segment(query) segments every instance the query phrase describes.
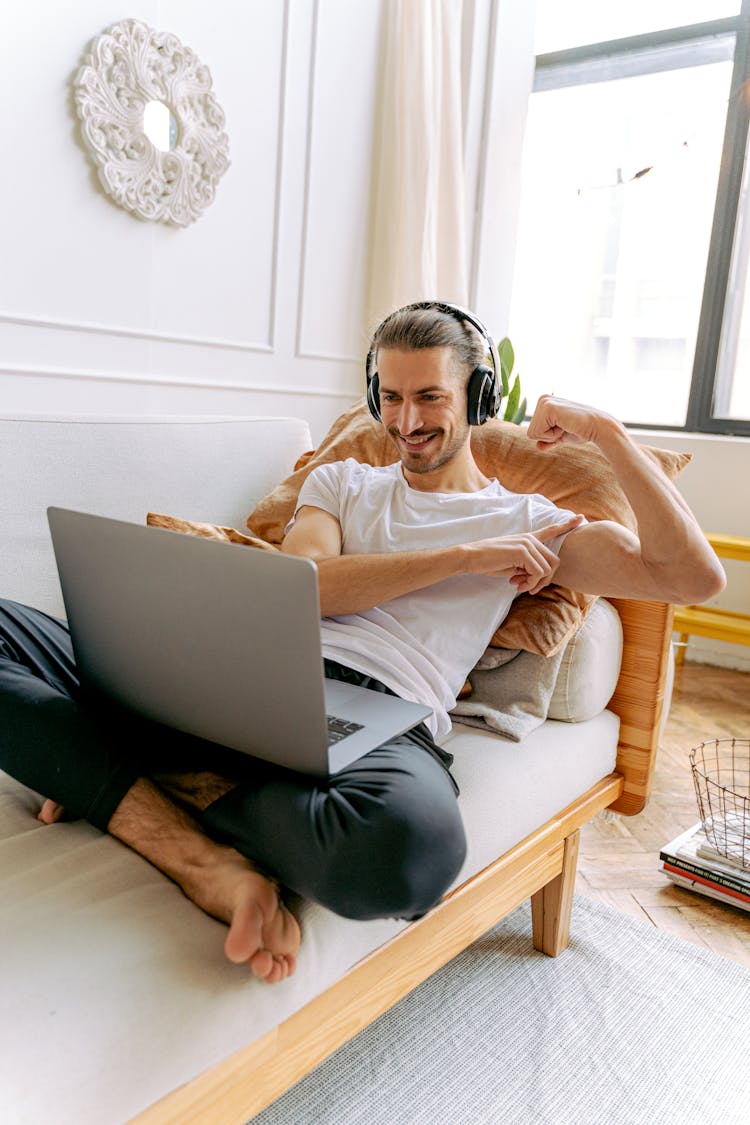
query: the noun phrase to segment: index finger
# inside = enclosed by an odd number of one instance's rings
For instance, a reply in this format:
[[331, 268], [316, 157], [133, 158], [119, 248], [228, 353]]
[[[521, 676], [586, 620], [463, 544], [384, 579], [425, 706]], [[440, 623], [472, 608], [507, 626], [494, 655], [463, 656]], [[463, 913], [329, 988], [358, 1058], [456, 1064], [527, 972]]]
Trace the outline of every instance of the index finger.
[[545, 542], [558, 536], [566, 533], [582, 525], [586, 518], [582, 514], [578, 514], [567, 518], [557, 523], [546, 525], [533, 533], [538, 540]]

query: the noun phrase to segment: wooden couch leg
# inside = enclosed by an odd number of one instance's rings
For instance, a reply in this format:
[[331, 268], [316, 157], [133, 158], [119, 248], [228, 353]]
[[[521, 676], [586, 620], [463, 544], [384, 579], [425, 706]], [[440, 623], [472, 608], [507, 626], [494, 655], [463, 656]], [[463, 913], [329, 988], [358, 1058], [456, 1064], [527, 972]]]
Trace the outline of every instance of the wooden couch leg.
[[565, 839], [562, 870], [559, 875], [531, 896], [533, 941], [534, 948], [550, 956], [556, 956], [566, 948], [569, 943], [571, 914], [580, 836], [579, 830]]

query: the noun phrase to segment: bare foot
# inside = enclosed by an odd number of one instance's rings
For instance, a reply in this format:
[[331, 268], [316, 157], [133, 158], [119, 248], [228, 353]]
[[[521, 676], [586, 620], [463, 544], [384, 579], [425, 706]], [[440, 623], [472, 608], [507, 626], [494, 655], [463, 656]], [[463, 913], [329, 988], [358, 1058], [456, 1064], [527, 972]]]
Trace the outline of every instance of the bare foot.
[[63, 806], [49, 799], [45, 799], [41, 809], [37, 815], [37, 819], [44, 824], [50, 825], [62, 819], [65, 815], [65, 810]]
[[[229, 923], [229, 931], [224, 947], [227, 958], [236, 963], [247, 963], [255, 976], [269, 983], [281, 981], [293, 973], [296, 967], [296, 956], [300, 943], [300, 930], [297, 921], [281, 900], [278, 888], [262, 874], [252, 869], [248, 861], [232, 849], [224, 849], [227, 854], [226, 861], [216, 866], [202, 887], [194, 887], [190, 897], [206, 911]], [[225, 903], [231, 904], [228, 912]]]
[[188, 897], [206, 912], [229, 925], [225, 946], [226, 957], [234, 963], [247, 963], [253, 975], [269, 983], [279, 982], [294, 972], [301, 938], [299, 925], [281, 899], [278, 887], [235, 849], [218, 844], [203, 833], [193, 818], [150, 781], [140, 778], [125, 796], [109, 822], [109, 832], [138, 852], [177, 883]]
[[224, 947], [226, 956], [234, 963], [247, 963], [255, 976], [269, 983], [279, 982], [294, 972], [300, 941], [300, 930], [297, 921], [284, 904], [274, 883], [252, 868], [250, 862], [233, 849], [216, 845], [216, 860], [181, 881], [182, 888], [191, 900], [208, 913], [230, 925]]

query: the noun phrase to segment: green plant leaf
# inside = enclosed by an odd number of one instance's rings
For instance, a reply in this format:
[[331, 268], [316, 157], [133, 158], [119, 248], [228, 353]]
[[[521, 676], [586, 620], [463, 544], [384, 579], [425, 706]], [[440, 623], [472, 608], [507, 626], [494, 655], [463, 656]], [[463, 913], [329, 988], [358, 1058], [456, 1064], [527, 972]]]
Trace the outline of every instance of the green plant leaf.
[[521, 424], [525, 421], [527, 405], [527, 399], [524, 397], [512, 421], [516, 424]]
[[503, 398], [507, 398], [509, 391], [509, 373], [502, 361], [500, 362], [500, 376], [502, 396]]
[[504, 420], [509, 421], [514, 421], [519, 407], [521, 390], [520, 385], [520, 380], [518, 375], [516, 375], [511, 389], [508, 398], [504, 415]]
[[497, 349], [501, 363], [505, 368], [509, 377], [512, 372], [514, 364], [514, 350], [509, 338], [505, 337], [499, 343]]
[[500, 369], [499, 374], [501, 385], [502, 397], [507, 399], [509, 392], [509, 384], [514, 362], [514, 353], [512, 345], [508, 337], [504, 337], [497, 347], [497, 352], [500, 363]]

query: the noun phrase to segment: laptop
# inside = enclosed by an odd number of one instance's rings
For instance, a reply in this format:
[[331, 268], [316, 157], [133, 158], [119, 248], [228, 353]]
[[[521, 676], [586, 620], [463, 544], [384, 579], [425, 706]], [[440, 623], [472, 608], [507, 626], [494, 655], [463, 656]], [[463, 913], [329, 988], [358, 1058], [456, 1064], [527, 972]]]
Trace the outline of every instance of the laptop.
[[432, 713], [429, 707], [323, 677], [317, 569], [311, 560], [207, 539], [51, 506], [48, 518], [80, 682], [147, 718], [281, 766], [322, 777], [336, 773], [377, 746], [417, 725]]

